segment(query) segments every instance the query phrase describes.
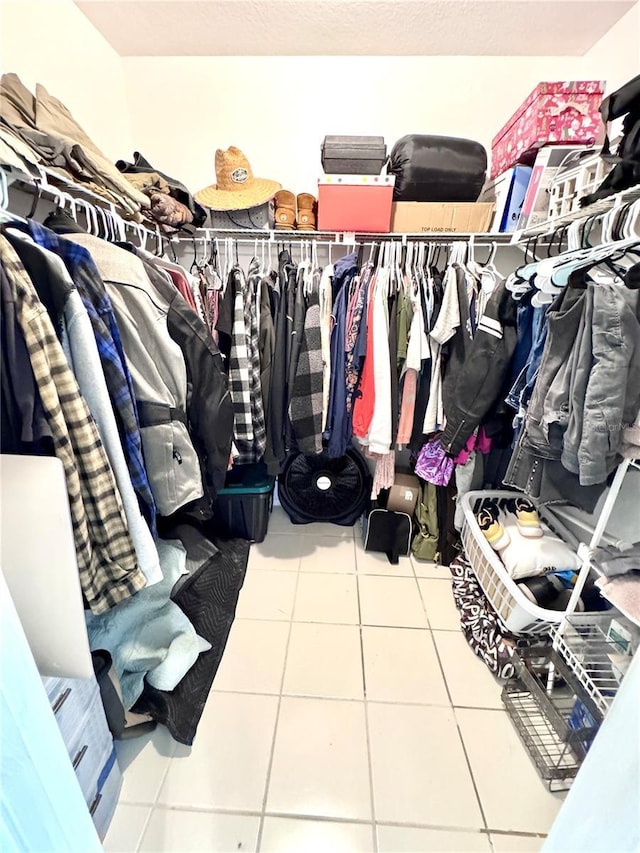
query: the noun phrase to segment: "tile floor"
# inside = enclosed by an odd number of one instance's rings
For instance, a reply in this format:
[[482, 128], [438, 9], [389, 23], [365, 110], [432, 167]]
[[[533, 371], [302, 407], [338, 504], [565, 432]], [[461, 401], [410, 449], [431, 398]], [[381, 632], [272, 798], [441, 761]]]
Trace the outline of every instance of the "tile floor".
[[358, 530], [322, 525], [295, 528], [276, 507], [265, 542], [252, 547], [247, 575], [229, 642], [192, 749], [175, 744], [163, 727], [149, 736], [117, 745], [125, 783], [105, 845], [106, 851], [206, 851], [280, 853], [527, 853], [539, 850], [562, 801], [542, 784], [501, 705], [500, 685], [469, 649], [460, 631], [446, 568], [404, 559], [394, 567], [382, 556], [363, 553]]

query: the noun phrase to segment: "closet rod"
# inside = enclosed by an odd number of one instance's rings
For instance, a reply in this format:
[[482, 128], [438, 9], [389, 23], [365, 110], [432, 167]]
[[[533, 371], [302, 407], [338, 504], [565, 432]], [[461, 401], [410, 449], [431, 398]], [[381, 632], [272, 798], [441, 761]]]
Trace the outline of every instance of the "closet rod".
[[[125, 218], [115, 204], [88, 189], [66, 181], [45, 169], [39, 169], [40, 179], [29, 180], [22, 177], [14, 177], [8, 182], [4, 207], [7, 213], [12, 213], [8, 195], [12, 188], [37, 197], [31, 211], [35, 212], [39, 199], [56, 203], [62, 210], [68, 210], [77, 222], [77, 213], [81, 210], [88, 221], [91, 216], [94, 224], [100, 223], [118, 239], [126, 239], [125, 229], [133, 230], [141, 243], [150, 240], [158, 243], [170, 240], [173, 235], [164, 233], [150, 224], [145, 225]], [[56, 177], [63, 186], [58, 186], [49, 182], [48, 177]]]
[[382, 242], [426, 242], [447, 245], [453, 242], [469, 242], [473, 240], [475, 246], [490, 247], [495, 243], [499, 245], [511, 245], [511, 234], [499, 233], [394, 233], [354, 232], [285, 231], [254, 229], [227, 230], [219, 229], [197, 229], [193, 236], [181, 235], [174, 237], [172, 241], [183, 243], [221, 241], [230, 238], [239, 243], [254, 244], [256, 240], [275, 244], [284, 243], [315, 242], [320, 245], [337, 245], [345, 247], [352, 245], [369, 245]]
[[544, 238], [556, 233], [562, 227], [578, 221], [583, 222], [592, 217], [598, 221], [614, 208], [619, 208], [632, 203], [640, 199], [640, 185], [639, 185], [595, 202], [588, 206], [572, 212], [517, 231], [513, 233], [513, 242], [518, 243], [537, 236]]

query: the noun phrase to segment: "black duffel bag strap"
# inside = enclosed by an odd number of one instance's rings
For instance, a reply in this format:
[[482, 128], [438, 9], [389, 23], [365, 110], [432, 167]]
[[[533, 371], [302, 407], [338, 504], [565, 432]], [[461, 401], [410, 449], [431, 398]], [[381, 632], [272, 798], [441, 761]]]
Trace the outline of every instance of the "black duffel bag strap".
[[162, 424], [168, 424], [172, 422], [179, 422], [188, 427], [188, 419], [184, 410], [178, 408], [172, 407], [167, 404], [142, 401], [137, 401], [137, 405], [140, 427], [156, 426]]

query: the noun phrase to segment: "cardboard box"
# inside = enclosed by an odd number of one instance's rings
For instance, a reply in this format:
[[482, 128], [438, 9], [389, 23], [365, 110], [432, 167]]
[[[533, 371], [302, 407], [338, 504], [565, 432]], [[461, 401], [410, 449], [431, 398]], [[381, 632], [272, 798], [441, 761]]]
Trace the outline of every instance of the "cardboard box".
[[549, 217], [550, 194], [552, 181], [567, 158], [571, 158], [576, 151], [584, 150], [585, 146], [561, 146], [546, 146], [538, 152], [523, 204], [518, 226], [518, 231], [524, 229], [538, 225], [547, 221]]
[[412, 516], [415, 509], [420, 492], [420, 482], [417, 476], [406, 474], [396, 474], [394, 485], [390, 488], [388, 498], [386, 509], [395, 512], [401, 512]]
[[485, 185], [481, 193], [479, 200], [483, 202], [493, 202], [495, 206], [495, 212], [491, 228], [491, 232], [508, 233], [516, 230], [532, 172], [532, 167], [519, 165], [514, 167]]
[[391, 211], [395, 176], [340, 175], [329, 175], [318, 180], [318, 230], [375, 233], [388, 233], [390, 229]]
[[494, 203], [446, 203], [424, 202], [397, 202], [392, 205], [391, 231], [397, 233], [483, 233], [489, 230], [494, 209]]
[[547, 144], [567, 144], [584, 143], [593, 145], [600, 134], [602, 126], [599, 110], [605, 87], [605, 81], [565, 81], [540, 83], [494, 137], [492, 144], [491, 178], [495, 177], [533, 153], [540, 147]]

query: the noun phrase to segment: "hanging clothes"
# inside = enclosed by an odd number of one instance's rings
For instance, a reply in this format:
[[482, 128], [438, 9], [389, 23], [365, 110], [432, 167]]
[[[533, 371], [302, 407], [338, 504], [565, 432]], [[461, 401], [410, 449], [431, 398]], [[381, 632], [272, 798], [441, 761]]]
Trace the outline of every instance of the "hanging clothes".
[[134, 547], [127, 527], [120, 496], [94, 422], [69, 367], [51, 321], [14, 249], [6, 239], [0, 236], [0, 260], [15, 294], [16, 317], [25, 339], [42, 404], [51, 430], [56, 456], [61, 459], [66, 477], [81, 585], [89, 607], [96, 613], [104, 612], [144, 587], [147, 583], [137, 564]]
[[275, 288], [278, 275], [272, 271], [262, 279], [260, 291], [260, 313], [259, 336], [260, 377], [265, 423], [266, 439], [264, 457], [265, 464], [270, 472], [274, 469], [276, 462], [273, 447], [271, 412], [271, 392], [273, 372], [273, 363], [276, 346], [276, 336], [274, 320], [276, 299]]
[[93, 329], [109, 394], [121, 437], [131, 481], [146, 519], [150, 525], [151, 531], [155, 534], [156, 506], [142, 452], [142, 439], [133, 383], [112, 304], [92, 256], [85, 248], [59, 236], [54, 231], [58, 226], [65, 235], [80, 229], [67, 215], [55, 219], [49, 218], [53, 231], [29, 219], [25, 228], [37, 244], [54, 252], [62, 258], [87, 310]]
[[332, 288], [331, 281], [333, 274], [333, 267], [330, 263], [322, 271], [319, 287], [319, 299], [323, 369], [323, 399], [322, 432], [326, 432], [331, 382], [331, 332]]
[[[7, 239], [11, 242], [45, 306], [53, 299], [59, 303], [62, 326], [61, 343], [68, 363], [74, 374], [80, 391], [96, 423], [122, 502], [127, 525], [134, 547], [138, 565], [144, 576], [148, 586], [159, 582], [162, 578], [159, 557], [149, 528], [141, 514], [128, 471], [96, 344], [88, 314], [63, 262], [57, 255], [33, 243], [22, 231], [14, 236], [7, 232]], [[48, 309], [53, 320], [57, 320], [56, 314]]]
[[256, 303], [255, 295], [261, 280], [260, 267], [258, 260], [254, 257], [250, 263], [247, 280], [242, 283], [243, 305], [245, 329], [247, 337], [247, 350], [249, 366], [249, 388], [253, 434], [251, 441], [245, 444], [236, 436], [236, 444], [239, 454], [236, 463], [256, 462], [262, 458], [266, 445], [266, 428], [262, 394], [260, 352], [258, 328], [258, 315], [259, 309]]
[[352, 280], [358, 284], [350, 301], [347, 319], [345, 347], [346, 399], [346, 408], [350, 423], [353, 409], [353, 399], [359, 384], [362, 368], [366, 354], [366, 336], [367, 332], [366, 323], [368, 286], [373, 271], [370, 265], [363, 269], [361, 275]]
[[245, 316], [245, 304], [244, 290], [246, 283], [242, 270], [236, 266], [231, 271], [227, 284], [227, 290], [231, 296], [233, 308], [233, 324], [231, 336], [231, 346], [229, 360], [229, 386], [234, 409], [234, 441], [251, 445], [254, 437], [252, 415], [251, 392], [251, 366], [248, 344], [248, 334]]
[[211, 501], [223, 486], [230, 456], [233, 433], [233, 408], [221, 355], [205, 324], [183, 299], [173, 285], [155, 263], [155, 257], [129, 244], [118, 244], [141, 258], [149, 279], [161, 299], [166, 304], [167, 328], [170, 336], [179, 346], [183, 355], [188, 377], [186, 407], [189, 432], [199, 457], [204, 491], [203, 498], [190, 505], [187, 513], [199, 520], [211, 518]]
[[375, 406], [374, 362], [375, 358], [374, 347], [373, 322], [373, 297], [378, 273], [373, 272], [369, 285], [367, 296], [366, 329], [366, 348], [364, 362], [361, 372], [359, 387], [354, 395], [352, 423], [353, 427], [353, 434], [360, 439], [366, 438], [369, 430]]
[[[287, 305], [290, 273], [295, 274], [295, 266], [288, 251], [284, 250], [279, 253], [278, 277], [273, 289], [275, 307], [274, 320], [276, 339], [272, 369], [272, 381], [270, 395], [270, 433], [273, 444], [273, 452], [277, 465], [277, 473], [286, 458], [285, 441], [284, 437], [288, 403], [287, 374], [287, 355], [289, 338], [287, 336]], [[270, 471], [275, 472], [275, 463]]]
[[320, 306], [318, 290], [320, 281], [320, 272], [314, 272], [310, 291], [305, 298], [306, 306], [300, 351], [291, 394], [290, 413], [295, 438], [299, 449], [302, 453], [317, 454], [322, 452], [323, 374], [322, 342], [320, 323]]
[[[390, 269], [384, 266], [378, 270], [373, 297], [373, 317], [374, 378], [375, 396], [374, 410], [368, 434], [364, 442], [369, 446], [369, 452], [384, 455], [390, 452], [393, 434], [393, 415], [389, 329], [389, 295]], [[394, 363], [396, 357], [394, 352]]]
[[159, 296], [149, 279], [141, 260], [122, 248], [88, 234], [72, 233], [67, 238], [89, 250], [105, 282], [117, 319], [135, 388], [146, 465], [159, 513], [164, 516], [171, 515], [186, 505], [203, 497], [204, 492], [198, 457], [187, 428], [188, 419], [186, 414], [187, 376], [185, 361], [179, 346], [172, 340], [167, 327], [168, 305]]
[[480, 424], [500, 395], [508, 375], [509, 366], [516, 344], [517, 306], [502, 282], [496, 289], [488, 301], [485, 312], [479, 320], [476, 332], [464, 353], [464, 363], [457, 362], [453, 364], [449, 373], [450, 381], [448, 387], [450, 394], [447, 407], [447, 421], [442, 440], [447, 452], [454, 456], [463, 449], [470, 435]]
[[0, 266], [0, 295], [1, 303], [0, 320], [2, 367], [0, 371], [1, 404], [0, 451], [4, 453], [35, 455], [51, 455], [53, 451], [52, 435], [38, 391], [25, 341], [17, 321], [15, 292], [4, 270]]
[[332, 313], [331, 352], [331, 363], [332, 367], [329, 406], [325, 436], [327, 443], [327, 452], [330, 458], [339, 458], [343, 456], [348, 445], [349, 426], [347, 422], [346, 401], [346, 385], [343, 371], [345, 347], [347, 290], [343, 288], [338, 292]]

